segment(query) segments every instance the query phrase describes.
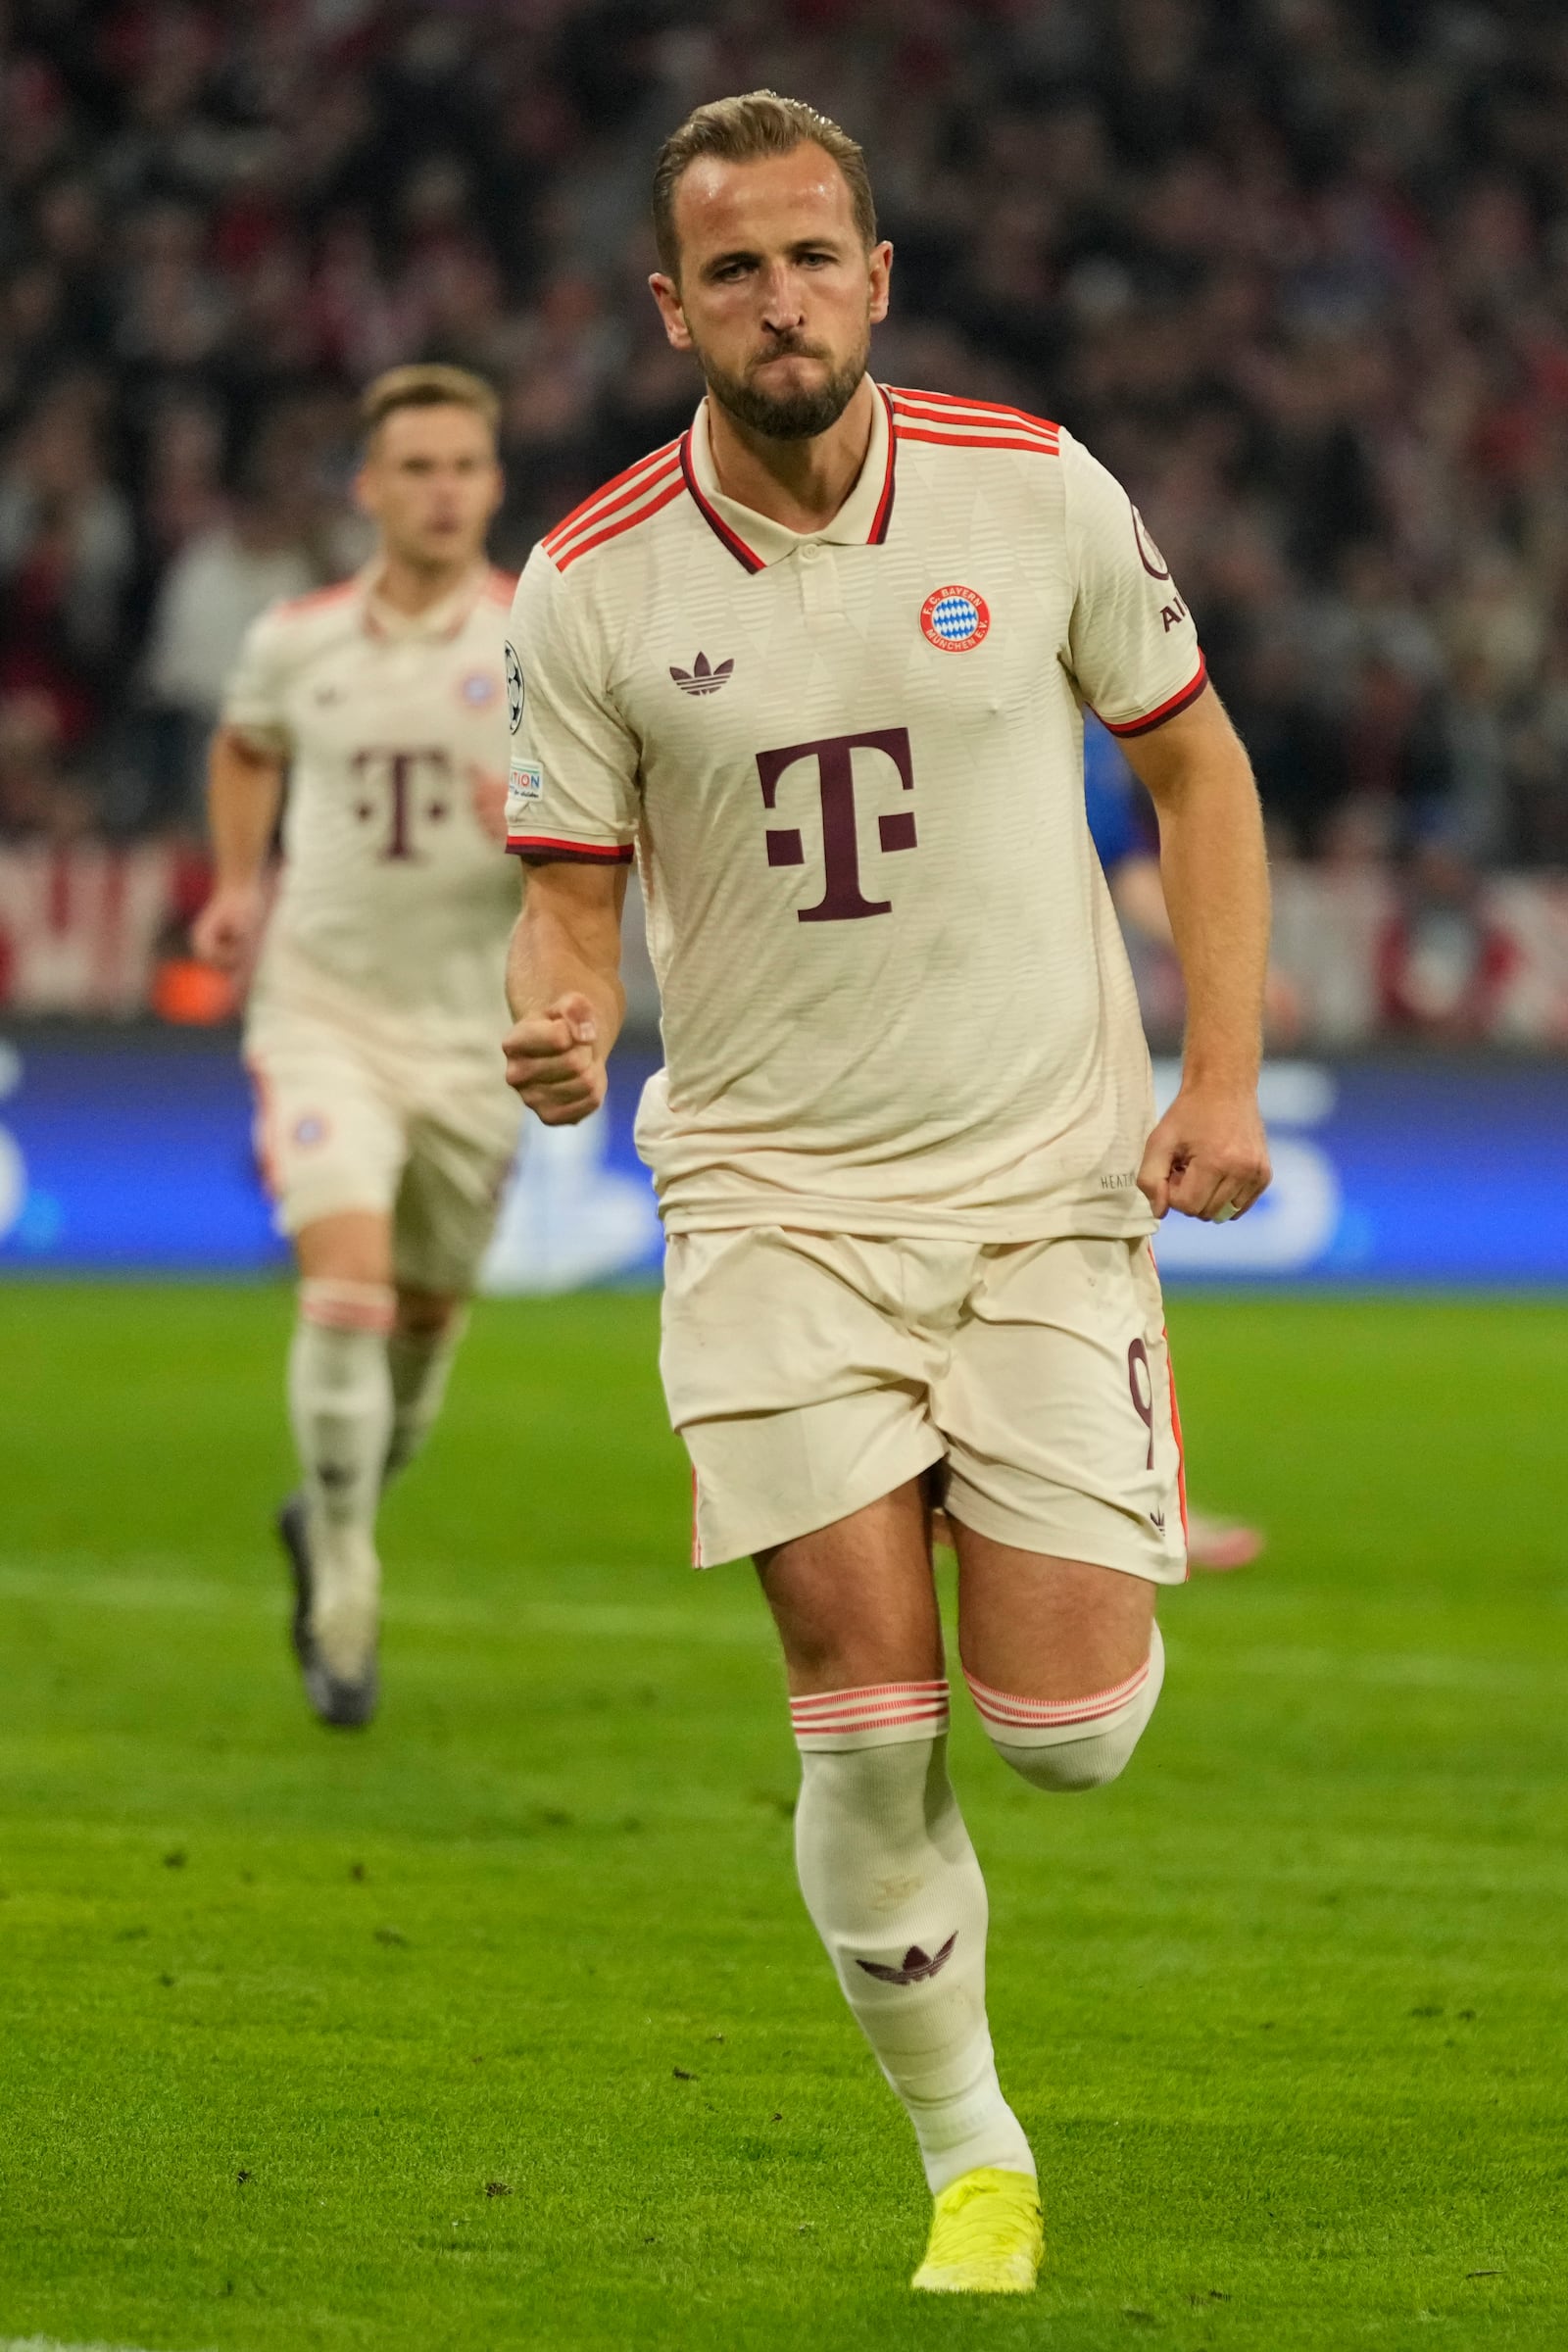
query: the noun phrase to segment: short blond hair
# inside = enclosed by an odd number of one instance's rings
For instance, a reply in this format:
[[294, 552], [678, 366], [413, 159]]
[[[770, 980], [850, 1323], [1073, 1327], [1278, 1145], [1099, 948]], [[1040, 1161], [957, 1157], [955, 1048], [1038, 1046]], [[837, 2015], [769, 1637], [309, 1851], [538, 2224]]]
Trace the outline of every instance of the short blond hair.
[[862, 148], [834, 122], [803, 102], [763, 89], [702, 104], [665, 141], [656, 161], [652, 196], [653, 226], [661, 267], [672, 277], [679, 275], [679, 242], [674, 223], [675, 194], [681, 177], [691, 165], [705, 156], [739, 163], [789, 154], [804, 144], [816, 144], [838, 167], [849, 188], [857, 228], [867, 251], [877, 242], [875, 204]]
[[398, 411], [451, 405], [466, 408], [480, 416], [493, 436], [498, 432], [501, 410], [499, 397], [489, 382], [471, 371], [446, 364], [420, 363], [394, 368], [377, 376], [365, 390], [360, 401], [360, 418], [366, 441], [370, 442], [387, 417]]

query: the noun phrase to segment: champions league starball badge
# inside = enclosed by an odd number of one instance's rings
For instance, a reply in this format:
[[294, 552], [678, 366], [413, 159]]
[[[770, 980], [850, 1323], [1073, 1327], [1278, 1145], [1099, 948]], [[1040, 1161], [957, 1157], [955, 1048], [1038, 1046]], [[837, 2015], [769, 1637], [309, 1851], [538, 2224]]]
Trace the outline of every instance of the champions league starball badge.
[[520, 727], [524, 701], [524, 682], [520, 662], [514, 648], [509, 640], [505, 648], [505, 663], [510, 728], [514, 735]]

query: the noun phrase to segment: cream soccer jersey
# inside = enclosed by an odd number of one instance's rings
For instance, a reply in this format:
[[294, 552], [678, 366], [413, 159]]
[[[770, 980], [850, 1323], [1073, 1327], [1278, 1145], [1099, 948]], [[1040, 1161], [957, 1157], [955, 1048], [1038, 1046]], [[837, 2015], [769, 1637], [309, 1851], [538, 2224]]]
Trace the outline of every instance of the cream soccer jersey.
[[672, 1232], [770, 1224], [823, 1231], [1004, 1241], [1147, 1232], [1153, 1222], [1134, 1180], [1152, 1116], [1149, 1066], [1130, 972], [1085, 817], [1082, 707], [1125, 738], [1159, 724], [1202, 691], [1204, 668], [1191, 615], [1127, 494], [1068, 432], [1008, 408], [879, 387], [872, 441], [855, 491], [828, 528], [798, 535], [725, 498], [716, 483], [703, 408], [688, 433], [607, 486], [535, 548], [514, 603], [514, 692], [508, 846], [525, 858], [639, 859], [662, 1002], [665, 1065], [646, 1089], [637, 1133]]
[[493, 1054], [506, 1020], [503, 985], [506, 941], [516, 910], [516, 889], [505, 858], [473, 809], [474, 778], [502, 770], [507, 740], [504, 613], [514, 586], [511, 576], [483, 565], [446, 601], [414, 618], [397, 613], [376, 597], [369, 572], [318, 594], [273, 607], [251, 627], [224, 701], [223, 720], [291, 763], [283, 829], [284, 863], [252, 1001], [258, 1007], [286, 1004], [392, 1025], [406, 1046], [483, 1042]]

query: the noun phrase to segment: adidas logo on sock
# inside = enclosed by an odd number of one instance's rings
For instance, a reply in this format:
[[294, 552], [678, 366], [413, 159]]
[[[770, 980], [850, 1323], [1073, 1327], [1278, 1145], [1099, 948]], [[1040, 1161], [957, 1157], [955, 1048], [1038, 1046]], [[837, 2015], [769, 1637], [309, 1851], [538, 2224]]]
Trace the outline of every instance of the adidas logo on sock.
[[951, 1957], [957, 1939], [956, 1931], [934, 1955], [929, 1955], [917, 1944], [908, 1948], [901, 1966], [893, 1966], [858, 1958], [857, 1965], [873, 1978], [889, 1984], [906, 1984], [925, 1981], [935, 1977]]

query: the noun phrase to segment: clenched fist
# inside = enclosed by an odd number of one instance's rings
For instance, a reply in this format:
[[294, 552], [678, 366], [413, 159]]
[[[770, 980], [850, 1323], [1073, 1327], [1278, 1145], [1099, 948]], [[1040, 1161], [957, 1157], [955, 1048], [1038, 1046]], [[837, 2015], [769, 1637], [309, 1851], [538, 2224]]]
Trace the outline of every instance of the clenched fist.
[[1153, 1130], [1146, 1148], [1137, 1182], [1158, 1218], [1172, 1208], [1200, 1220], [1220, 1222], [1245, 1213], [1268, 1186], [1272, 1173], [1264, 1129], [1253, 1089], [1186, 1084]]
[[222, 885], [216, 889], [192, 926], [191, 941], [196, 957], [228, 973], [242, 972], [248, 964], [258, 945], [266, 913], [266, 894], [260, 883]]
[[598, 1026], [592, 1002], [581, 993], [566, 993], [539, 1012], [520, 1019], [503, 1041], [508, 1081], [544, 1125], [574, 1125], [589, 1116], [604, 1102], [607, 1085], [605, 1065], [598, 1045]]

